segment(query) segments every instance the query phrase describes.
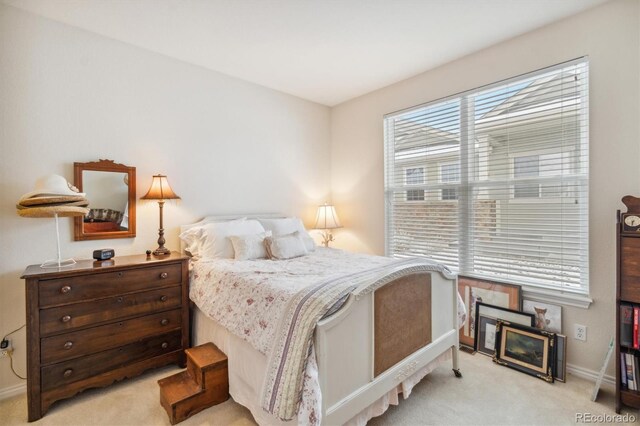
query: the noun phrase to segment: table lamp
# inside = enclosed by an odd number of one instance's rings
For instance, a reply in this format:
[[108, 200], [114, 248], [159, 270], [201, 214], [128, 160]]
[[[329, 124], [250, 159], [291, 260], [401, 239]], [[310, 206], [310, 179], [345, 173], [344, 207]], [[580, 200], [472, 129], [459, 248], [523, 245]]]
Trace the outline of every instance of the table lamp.
[[158, 243], [159, 247], [153, 252], [154, 255], [161, 256], [170, 254], [170, 250], [164, 247], [165, 241], [163, 223], [163, 208], [165, 200], [176, 199], [180, 199], [180, 197], [175, 194], [171, 188], [165, 175], [153, 175], [151, 186], [148, 192], [140, 199], [151, 200], [158, 200], [159, 208], [159, 234]]
[[314, 229], [320, 229], [324, 231], [322, 235], [323, 236], [323, 240], [322, 244], [326, 247], [328, 247], [330, 242], [335, 240], [330, 230], [342, 227], [339, 220], [334, 206], [325, 204], [318, 207], [315, 226]]

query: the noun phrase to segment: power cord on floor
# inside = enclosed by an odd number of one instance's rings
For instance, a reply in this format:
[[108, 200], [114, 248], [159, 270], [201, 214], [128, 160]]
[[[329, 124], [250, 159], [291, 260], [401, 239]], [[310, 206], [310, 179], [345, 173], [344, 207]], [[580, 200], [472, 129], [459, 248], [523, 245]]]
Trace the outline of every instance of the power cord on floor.
[[[9, 351], [7, 354], [10, 360], [10, 367], [13, 374], [20, 379], [25, 380], [26, 380], [26, 377], [24, 377], [17, 373], [14, 368], [13, 363], [12, 351]], [[22, 326], [12, 331], [4, 336], [2, 340], [6, 340], [7, 337], [20, 330], [26, 326], [26, 324], [23, 324]]]

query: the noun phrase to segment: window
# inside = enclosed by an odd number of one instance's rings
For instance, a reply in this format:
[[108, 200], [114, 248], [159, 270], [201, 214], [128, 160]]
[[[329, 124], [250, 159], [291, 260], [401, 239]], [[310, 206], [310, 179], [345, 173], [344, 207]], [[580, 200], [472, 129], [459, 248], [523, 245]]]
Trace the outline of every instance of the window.
[[[451, 164], [442, 164], [440, 167], [440, 179], [441, 183], [459, 183], [460, 179], [460, 165], [457, 163], [453, 163]], [[443, 188], [441, 191], [441, 200], [458, 200], [457, 188]]]
[[[528, 156], [514, 157], [514, 180], [517, 181], [522, 178], [538, 177], [540, 170], [540, 160], [538, 155], [532, 155]], [[540, 185], [536, 183], [514, 183], [514, 198], [540, 198]]]
[[[538, 183], [538, 182], [545, 179], [537, 179], [548, 177], [557, 176], [570, 171], [570, 167], [558, 167], [559, 164], [567, 163], [571, 162], [570, 153], [558, 153], [550, 154], [530, 155], [514, 157], [513, 164], [514, 189], [513, 198], [543, 198], [543, 199], [564, 197], [569, 198], [575, 196], [570, 193], [571, 188], [568, 184]], [[535, 183], [524, 183], [517, 181], [533, 181]]]
[[[522, 76], [385, 116], [385, 160], [386, 246], [387, 254], [395, 257], [420, 256], [436, 260], [465, 275], [521, 284], [531, 288], [547, 288], [579, 295], [588, 295], [588, 61], [583, 58]], [[408, 189], [412, 184], [420, 188]]]
[[[414, 168], [409, 168], [405, 169], [405, 183], [407, 186], [416, 185], [421, 185], [425, 183], [424, 172], [424, 167], [416, 167]], [[407, 189], [406, 194], [406, 201], [424, 201], [425, 197], [424, 190], [420, 189]]]

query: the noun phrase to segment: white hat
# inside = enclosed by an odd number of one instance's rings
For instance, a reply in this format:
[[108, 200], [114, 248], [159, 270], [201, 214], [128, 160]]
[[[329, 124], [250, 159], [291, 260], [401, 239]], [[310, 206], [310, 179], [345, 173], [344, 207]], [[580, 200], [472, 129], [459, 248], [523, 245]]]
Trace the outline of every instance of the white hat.
[[59, 175], [53, 174], [36, 180], [35, 190], [23, 195], [20, 200], [21, 201], [34, 197], [47, 196], [63, 196], [67, 195], [72, 196], [80, 196], [84, 197], [86, 193], [80, 193], [77, 188], [67, 182], [65, 178]]

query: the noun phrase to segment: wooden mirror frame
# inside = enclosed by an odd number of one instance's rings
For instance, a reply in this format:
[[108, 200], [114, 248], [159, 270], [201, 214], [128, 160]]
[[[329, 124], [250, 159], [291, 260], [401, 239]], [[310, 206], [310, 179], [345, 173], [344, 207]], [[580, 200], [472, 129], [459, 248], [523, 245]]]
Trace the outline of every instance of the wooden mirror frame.
[[[74, 217], [74, 240], [78, 241], [85, 240], [111, 239], [120, 238], [134, 238], [136, 235], [136, 168], [116, 163], [112, 160], [101, 159], [96, 162], [78, 163], [74, 162], [74, 185], [78, 188], [80, 192], [83, 192], [83, 171], [96, 171], [126, 173], [128, 177], [128, 229], [125, 231], [111, 231], [84, 233], [84, 217]], [[88, 195], [89, 203], [91, 203], [90, 195]]]

